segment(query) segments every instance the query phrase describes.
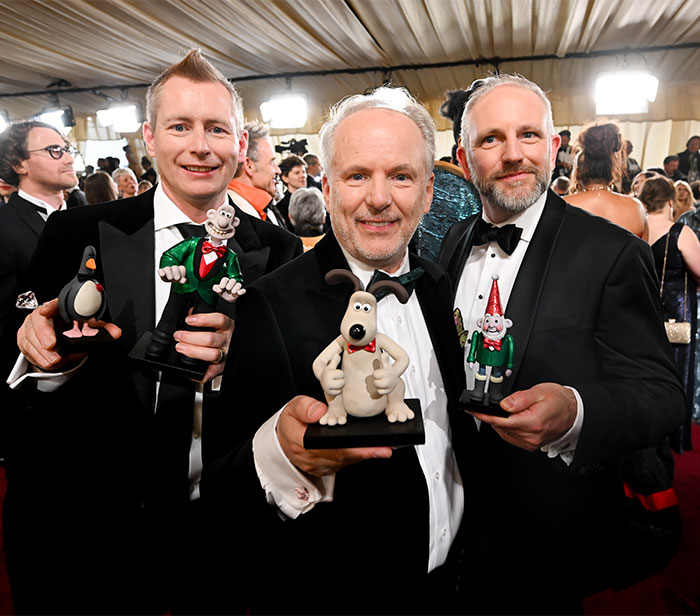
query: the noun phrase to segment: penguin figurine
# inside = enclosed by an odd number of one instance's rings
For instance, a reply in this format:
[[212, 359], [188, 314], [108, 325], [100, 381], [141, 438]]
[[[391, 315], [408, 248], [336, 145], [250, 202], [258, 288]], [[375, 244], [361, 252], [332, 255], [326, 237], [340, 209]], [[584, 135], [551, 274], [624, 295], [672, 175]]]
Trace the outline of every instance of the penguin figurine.
[[73, 323], [73, 328], [62, 333], [69, 338], [77, 338], [85, 336], [95, 336], [100, 330], [88, 327], [88, 319], [100, 319], [106, 310], [106, 298], [104, 294], [104, 288], [94, 276], [96, 268], [95, 256], [96, 252], [94, 246], [87, 246], [84, 251], [80, 268], [76, 276], [60, 292], [58, 300], [58, 306], [61, 317], [68, 323]]

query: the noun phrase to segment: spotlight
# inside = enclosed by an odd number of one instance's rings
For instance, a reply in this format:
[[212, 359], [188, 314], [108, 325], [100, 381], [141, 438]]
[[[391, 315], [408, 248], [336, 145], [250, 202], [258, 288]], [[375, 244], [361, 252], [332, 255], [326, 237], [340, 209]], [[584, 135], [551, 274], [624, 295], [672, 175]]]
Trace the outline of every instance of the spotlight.
[[141, 105], [136, 102], [125, 102], [111, 105], [109, 107], [97, 111], [97, 117], [100, 124], [105, 127], [110, 127], [115, 131], [121, 133], [132, 133], [138, 131], [142, 122], [142, 114]]
[[4, 132], [4, 131], [8, 126], [10, 122], [9, 121], [9, 116], [6, 110], [0, 110], [0, 133]]
[[305, 94], [288, 94], [274, 95], [260, 105], [261, 114], [264, 122], [269, 123], [271, 128], [296, 128], [303, 127], [306, 123], [308, 115], [308, 106]]
[[38, 120], [54, 126], [64, 136], [68, 134], [73, 126], [75, 126], [75, 122], [71, 106], [63, 106], [65, 107], [52, 108], [46, 109], [36, 116]]
[[658, 85], [658, 79], [646, 70], [636, 70], [632, 71], [614, 71], [600, 74], [596, 81], [595, 92], [596, 114], [604, 115], [639, 114], [648, 112], [648, 103], [655, 101]]

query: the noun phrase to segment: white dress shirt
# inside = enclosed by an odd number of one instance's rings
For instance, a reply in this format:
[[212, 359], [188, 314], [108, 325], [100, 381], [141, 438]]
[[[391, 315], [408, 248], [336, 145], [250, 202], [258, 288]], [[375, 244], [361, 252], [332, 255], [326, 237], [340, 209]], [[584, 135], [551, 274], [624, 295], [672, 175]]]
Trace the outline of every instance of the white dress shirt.
[[[487, 305], [494, 273], [498, 275], [498, 286], [503, 310], [506, 317], [508, 302], [521, 265], [543, 212], [547, 196], [546, 190], [531, 207], [514, 215], [502, 224], [514, 224], [522, 228], [521, 237], [513, 253], [509, 255], [494, 241], [473, 247], [469, 255], [459, 282], [455, 299], [455, 308], [459, 308], [463, 318], [464, 326], [471, 336], [477, 327], [477, 319], [483, 318]], [[544, 446], [542, 450], [552, 457], [559, 455], [567, 465], [571, 463], [583, 421], [583, 403], [576, 389], [570, 388], [577, 400], [577, 417], [571, 429], [560, 438]], [[470, 369], [467, 363], [469, 348], [469, 341], [465, 347], [465, 372], [467, 376], [467, 389], [473, 389], [475, 369]], [[493, 223], [482, 209], [482, 217], [487, 223]]]
[[[406, 387], [406, 397], [420, 399], [425, 427], [426, 443], [415, 448], [427, 486], [429, 498], [429, 559], [426, 565], [428, 572], [444, 563], [453, 540], [457, 533], [464, 510], [464, 494], [462, 480], [451, 444], [451, 433], [447, 412], [447, 400], [437, 360], [417, 297], [414, 292], [404, 306], [392, 295], [388, 295], [377, 304], [377, 331], [387, 335], [403, 347], [410, 357], [410, 363], [402, 378]], [[314, 478], [296, 469], [283, 453], [276, 434], [276, 426], [281, 410], [259, 429], [253, 440], [255, 466], [269, 502], [275, 504], [287, 516], [293, 518], [309, 511], [318, 503], [333, 500], [334, 476]], [[343, 251], [352, 271], [366, 286], [375, 270], [361, 263]], [[393, 276], [410, 271], [407, 253], [401, 267]]]

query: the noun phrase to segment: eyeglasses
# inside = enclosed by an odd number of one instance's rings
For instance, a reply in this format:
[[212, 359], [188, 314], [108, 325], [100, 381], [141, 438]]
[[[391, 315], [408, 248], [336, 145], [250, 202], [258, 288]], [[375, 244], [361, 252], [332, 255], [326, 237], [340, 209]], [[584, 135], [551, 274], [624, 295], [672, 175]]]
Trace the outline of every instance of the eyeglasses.
[[64, 146], [56, 145], [51, 145], [43, 148], [27, 151], [30, 153], [35, 152], [46, 151], [50, 154], [51, 158], [58, 160], [62, 158], [64, 152], [74, 157], [78, 154], [78, 150], [74, 147], [69, 145]]

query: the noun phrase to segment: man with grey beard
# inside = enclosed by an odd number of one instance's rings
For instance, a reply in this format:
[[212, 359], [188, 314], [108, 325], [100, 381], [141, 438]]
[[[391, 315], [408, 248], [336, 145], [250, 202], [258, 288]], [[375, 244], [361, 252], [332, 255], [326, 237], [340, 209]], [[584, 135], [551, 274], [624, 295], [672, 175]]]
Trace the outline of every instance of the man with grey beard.
[[466, 370], [468, 387], [502, 389], [504, 417], [472, 413], [480, 422], [481, 467], [488, 490], [482, 536], [487, 536], [483, 565], [483, 611], [498, 613], [577, 613], [583, 597], [610, 584], [630, 559], [617, 524], [624, 489], [615, 469], [615, 460], [632, 451], [655, 445], [683, 421], [683, 396], [664, 331], [653, 259], [647, 244], [618, 227], [568, 205], [547, 188], [561, 138], [553, 130], [551, 107], [540, 87], [520, 76], [498, 75], [473, 83], [463, 117], [459, 163], [480, 193], [484, 211], [454, 225], [444, 240], [440, 260], [453, 281], [455, 308], [459, 308], [466, 331], [474, 331], [477, 319], [484, 317], [493, 280], [497, 278], [505, 320], [513, 321], [507, 332], [513, 337], [512, 374], [490, 376]]

